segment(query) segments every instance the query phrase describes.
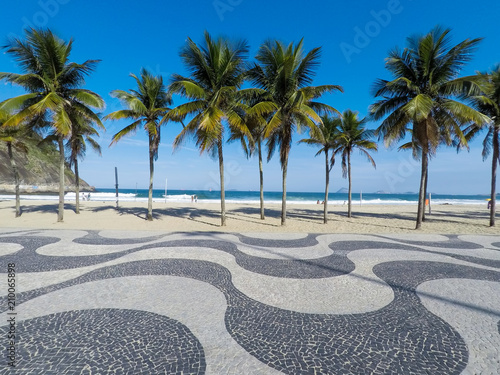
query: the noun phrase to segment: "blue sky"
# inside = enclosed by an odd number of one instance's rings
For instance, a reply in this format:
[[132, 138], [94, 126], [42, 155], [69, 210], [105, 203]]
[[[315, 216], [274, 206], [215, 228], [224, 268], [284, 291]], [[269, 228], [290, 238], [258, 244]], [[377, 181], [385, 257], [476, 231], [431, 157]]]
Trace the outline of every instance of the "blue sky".
[[[473, 60], [462, 73], [466, 75], [490, 69], [500, 61], [500, 39], [497, 23], [500, 6], [497, 0], [477, 2], [463, 1], [394, 0], [386, 1], [321, 1], [203, 0], [165, 1], [154, 0], [109, 2], [90, 0], [11, 1], [3, 8], [0, 36], [4, 45], [9, 35], [22, 36], [25, 26], [48, 27], [64, 40], [75, 39], [71, 61], [79, 62], [90, 59], [102, 59], [97, 69], [87, 81], [86, 87], [100, 94], [106, 101], [106, 113], [120, 109], [120, 103], [108, 95], [111, 90], [133, 88], [134, 82], [128, 75], [145, 67], [168, 80], [172, 73], [187, 74], [177, 54], [188, 36], [197, 42], [201, 41], [205, 29], [215, 36], [246, 39], [250, 46], [250, 59], [254, 56], [260, 44], [267, 39], [278, 39], [288, 43], [304, 39], [305, 49], [322, 46], [322, 60], [313, 84], [337, 84], [343, 86], [345, 92], [323, 96], [323, 101], [342, 111], [349, 108], [364, 116], [374, 99], [370, 94], [370, 87], [377, 78], [391, 78], [384, 68], [384, 59], [391, 48], [405, 45], [406, 36], [425, 33], [438, 24], [452, 29], [453, 42], [457, 43], [467, 38], [484, 37]], [[147, 138], [141, 131], [109, 148], [110, 138], [128, 123], [106, 123], [107, 131], [101, 136], [102, 158], [89, 151], [81, 166], [81, 177], [95, 187], [114, 187], [114, 166], [118, 167], [121, 188], [146, 188], [149, 180]], [[163, 189], [167, 177], [169, 189], [218, 189], [218, 163], [205, 155], [200, 155], [193, 142], [186, 142], [184, 147], [172, 153], [172, 141], [181, 129], [181, 125], [169, 123], [163, 130], [158, 162], [155, 167], [155, 188]], [[481, 156], [481, 138], [472, 143], [470, 151], [457, 154], [454, 149], [441, 148], [430, 164], [429, 188], [431, 192], [455, 194], [488, 193], [490, 183], [490, 161], [483, 162]], [[420, 169], [409, 153], [386, 148], [379, 143], [379, 152], [373, 155], [377, 165], [376, 171], [363, 157], [355, 153], [353, 159], [353, 190], [367, 192], [382, 190], [392, 192], [418, 191]], [[315, 155], [317, 149], [294, 143], [291, 151], [287, 184], [288, 191], [322, 191], [324, 187], [324, 159]], [[247, 160], [237, 144], [225, 145], [226, 189], [258, 190], [258, 161], [254, 158]], [[265, 189], [279, 191], [281, 187], [281, 169], [276, 157], [264, 166]], [[347, 181], [341, 178], [340, 163], [332, 171], [332, 192], [347, 186]], [[0, 71], [18, 72], [18, 68], [4, 52], [0, 57]], [[0, 100], [23, 93], [20, 89], [1, 84]], [[180, 98], [174, 97], [174, 105], [180, 103]], [[375, 128], [378, 124], [370, 123], [368, 127]], [[297, 135], [297, 141], [304, 135]]]

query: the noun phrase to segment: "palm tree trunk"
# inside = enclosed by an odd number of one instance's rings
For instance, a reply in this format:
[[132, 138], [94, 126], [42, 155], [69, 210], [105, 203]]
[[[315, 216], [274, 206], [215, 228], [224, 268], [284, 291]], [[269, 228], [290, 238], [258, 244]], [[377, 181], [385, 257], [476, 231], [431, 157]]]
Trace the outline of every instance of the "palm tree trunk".
[[348, 185], [349, 183], [348, 192], [348, 218], [351, 218], [352, 214], [351, 210], [352, 192], [352, 188], [351, 169], [351, 164], [350, 153], [349, 151], [347, 155], [348, 161]]
[[496, 197], [496, 174], [497, 166], [499, 155], [499, 128], [495, 127], [493, 134], [493, 150], [492, 171], [491, 190], [490, 213], [490, 227], [495, 226]]
[[[427, 167], [425, 176], [424, 195], [424, 201], [425, 203], [428, 195], [428, 167]], [[425, 222], [426, 220], [426, 206], [424, 203], [424, 206], [422, 216], [422, 221]], [[430, 202], [429, 203], [430, 205]]]
[[76, 177], [75, 185], [76, 203], [76, 208], [75, 212], [76, 214], [80, 214], [79, 205], [79, 193], [80, 189], [79, 182], [79, 177], [78, 160], [76, 157], [74, 161], [75, 169], [75, 179]]
[[325, 161], [326, 171], [325, 188], [324, 209], [324, 224], [327, 224], [328, 220], [328, 201], [329, 181], [329, 177], [330, 171], [329, 164], [328, 149], [325, 149]]
[[423, 219], [425, 207], [425, 187], [427, 175], [428, 165], [428, 155], [427, 150], [422, 150], [422, 160], [421, 175], [421, 179], [419, 193], [419, 197], [417, 215], [416, 229], [420, 229]]
[[59, 153], [60, 157], [59, 164], [59, 198], [58, 213], [58, 217], [57, 221], [62, 223], [64, 214], [64, 205], [65, 183], [65, 164], [64, 147], [64, 143], [62, 135], [59, 135], [58, 138]]
[[21, 216], [20, 203], [19, 181], [19, 174], [17, 166], [15, 160], [13, 156], [12, 146], [12, 142], [7, 142], [8, 154], [10, 161], [11, 167], [14, 175], [15, 187], [15, 217], [17, 217]]
[[219, 161], [220, 181], [220, 185], [221, 193], [220, 191], [221, 199], [221, 226], [226, 226], [226, 219], [225, 200], [224, 179], [223, 151], [222, 141], [221, 137], [218, 141], [218, 151]]
[[263, 180], [263, 168], [262, 155], [261, 144], [261, 140], [259, 137], [258, 142], [258, 147], [259, 165], [260, 185], [260, 216], [261, 220], [265, 220], [264, 203]]
[[153, 189], [154, 167], [154, 157], [153, 142], [151, 138], [150, 137], [149, 144], [149, 153], [150, 175], [149, 187], [148, 200], [148, 207], [147, 218], [148, 222], [153, 220], [152, 209], [152, 201]]
[[282, 165], [282, 170], [283, 174], [282, 181], [282, 204], [281, 221], [281, 225], [284, 226], [286, 225], [286, 186], [287, 170], [288, 158], [285, 158], [285, 159]]

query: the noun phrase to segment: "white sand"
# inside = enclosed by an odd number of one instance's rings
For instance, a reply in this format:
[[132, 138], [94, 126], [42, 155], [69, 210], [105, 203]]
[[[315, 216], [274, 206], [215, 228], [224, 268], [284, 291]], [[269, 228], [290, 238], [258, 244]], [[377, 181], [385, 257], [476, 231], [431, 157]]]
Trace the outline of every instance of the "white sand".
[[[258, 203], [252, 204], [227, 204], [227, 226], [220, 227], [220, 203], [171, 203], [155, 202], [153, 206], [154, 220], [150, 222], [146, 221], [147, 202], [122, 202], [116, 210], [114, 202], [81, 201], [81, 212], [78, 216], [74, 211], [74, 202], [66, 203], [63, 223], [57, 223], [57, 202], [37, 201], [22, 201], [23, 215], [18, 218], [14, 218], [14, 200], [0, 201], [0, 228], [76, 229], [113, 230], [145, 230], [174, 232], [205, 231], [244, 232], [344, 233], [415, 233], [416, 205], [365, 205], [353, 204], [353, 218], [347, 218], [347, 206], [329, 206], [329, 224], [323, 224], [323, 216], [322, 205], [309, 205], [289, 204], [287, 212], [287, 226], [280, 226], [281, 204], [266, 204], [266, 220], [260, 220]], [[489, 228], [489, 212], [485, 205], [434, 205], [431, 214], [419, 232], [426, 233], [473, 234], [500, 234], [500, 219], [497, 227]]]

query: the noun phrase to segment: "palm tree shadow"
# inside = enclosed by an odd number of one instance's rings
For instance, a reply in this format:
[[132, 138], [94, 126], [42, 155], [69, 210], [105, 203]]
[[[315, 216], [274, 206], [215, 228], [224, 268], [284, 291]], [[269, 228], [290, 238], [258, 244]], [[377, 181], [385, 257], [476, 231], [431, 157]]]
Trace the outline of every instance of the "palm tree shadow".
[[434, 217], [445, 218], [450, 217], [454, 218], [475, 219], [482, 219], [489, 220], [489, 210], [481, 211], [476, 211], [459, 212], [447, 211], [438, 211], [434, 212], [430, 215], [426, 215], [426, 219]]
[[[310, 209], [302, 209], [294, 208], [287, 211], [287, 216], [288, 218], [315, 224], [323, 223], [323, 211], [318, 211]], [[244, 217], [250, 222], [278, 227], [280, 226], [263, 222], [260, 218], [260, 208], [252, 207], [241, 207], [236, 209], [231, 210], [230, 214], [237, 216]], [[266, 216], [275, 219], [279, 219], [281, 216], [281, 210], [266, 208], [265, 211]], [[329, 217], [329, 220], [335, 220], [337, 219]]]
[[[171, 207], [167, 208], [153, 208], [153, 220], [161, 220], [170, 217], [178, 219], [181, 218], [201, 223], [210, 226], [219, 227], [219, 225], [213, 223], [202, 219], [203, 218], [216, 219], [220, 217], [220, 214], [213, 210], [194, 208], [196, 207]], [[127, 215], [131, 215], [143, 220], [147, 220], [147, 208], [137, 207], [116, 207], [111, 205], [110, 205], [91, 208], [93, 212], [99, 212], [112, 210], [118, 212], [119, 216]]]
[[153, 216], [158, 215], [165, 216], [163, 217], [183, 218], [200, 223], [211, 226], [219, 227], [219, 225], [202, 219], [203, 218], [207, 218], [216, 220], [220, 217], [220, 213], [217, 212], [217, 210], [203, 209], [195, 207], [191, 207], [172, 207], [156, 209], [153, 210]]
[[[361, 217], [372, 218], [385, 219], [389, 220], [394, 219], [406, 221], [415, 221], [416, 219], [415, 214], [399, 214], [392, 212], [388, 213], [364, 212], [360, 212], [352, 211], [352, 218]], [[347, 212], [337, 212], [336, 214], [340, 216], [347, 217]]]
[[[27, 205], [23, 206], [21, 202], [21, 213], [33, 213], [37, 212], [42, 213], [56, 213], [57, 215], [58, 209], [58, 203], [48, 203], [33, 205]], [[70, 210], [76, 212], [76, 204], [66, 203], [64, 205], [64, 210]], [[80, 209], [83, 210], [82, 206]]]
[[[111, 211], [109, 210], [115, 211], [121, 216], [126, 215], [130, 215], [135, 216], [143, 220], [147, 220], [147, 208], [137, 207], [122, 207], [118, 206], [118, 207], [111, 205], [107, 205], [105, 206], [95, 207], [90, 210], [95, 213], [106, 211]], [[158, 219], [161, 217], [153, 210], [153, 218]]]
[[313, 223], [314, 224], [323, 223], [324, 216], [323, 215], [323, 211], [308, 209], [303, 209], [293, 208], [287, 215], [289, 218], [294, 219], [301, 221]]

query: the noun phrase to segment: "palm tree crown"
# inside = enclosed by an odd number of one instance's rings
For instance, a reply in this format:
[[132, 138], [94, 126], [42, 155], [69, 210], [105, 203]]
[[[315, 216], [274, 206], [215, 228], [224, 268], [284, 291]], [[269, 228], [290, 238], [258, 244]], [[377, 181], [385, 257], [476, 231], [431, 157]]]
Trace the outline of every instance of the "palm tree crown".
[[106, 120], [115, 120], [128, 119], [134, 121], [113, 136], [111, 145], [115, 143], [125, 136], [134, 133], [142, 125], [152, 142], [150, 151], [156, 160], [158, 156], [158, 148], [160, 141], [160, 121], [169, 110], [168, 106], [172, 104], [171, 96], [167, 91], [161, 76], [153, 76], [150, 72], [143, 68], [138, 78], [135, 74], [129, 74], [136, 82], [137, 90], [132, 89], [128, 92], [121, 90], [115, 90], [111, 92], [112, 96], [119, 99], [127, 109], [119, 110], [105, 116]]
[[176, 146], [180, 145], [187, 135], [194, 135], [198, 146], [202, 152], [217, 154], [219, 140], [224, 138], [224, 119], [228, 125], [248, 134], [243, 118], [242, 105], [238, 102], [236, 93], [243, 83], [245, 76], [245, 59], [248, 52], [246, 41], [240, 41], [233, 43], [222, 37], [215, 40], [205, 31], [205, 46], [199, 46], [189, 38], [180, 55], [186, 69], [191, 73], [188, 78], [174, 73], [170, 87], [170, 91], [185, 97], [191, 101], [175, 108], [169, 113], [168, 118], [180, 120], [184, 120], [186, 116], [193, 115], [192, 119], [186, 125], [175, 141]]
[[[314, 135], [311, 134], [311, 138], [308, 138], [300, 140], [299, 143], [303, 143], [319, 147], [321, 149], [317, 152], [316, 156], [322, 153], [327, 153], [331, 150], [333, 150], [337, 147], [338, 143], [338, 138], [340, 134], [339, 129], [339, 123], [337, 118], [326, 115], [321, 115], [321, 122], [318, 126], [318, 131], [314, 133]], [[333, 167], [335, 159], [335, 154], [332, 154], [329, 160], [329, 168]]]
[[102, 98], [91, 91], [80, 88], [85, 82], [85, 77], [93, 72], [99, 60], [88, 60], [81, 64], [69, 62], [69, 58], [73, 44], [72, 39], [67, 43], [59, 39], [49, 30], [43, 30], [27, 29], [26, 34], [26, 40], [14, 39], [6, 47], [7, 53], [13, 56], [18, 63], [24, 74], [7, 73], [0, 73], [0, 78], [6, 81], [24, 88], [29, 94], [6, 100], [1, 105], [4, 110], [16, 110], [21, 108], [20, 112], [11, 117], [5, 124], [14, 126], [27, 119], [32, 119], [36, 120], [47, 114], [51, 116], [50, 122], [58, 134], [65, 136], [71, 132], [71, 123], [68, 113], [70, 109], [80, 112], [82, 116], [86, 117], [100, 124], [100, 118], [88, 108], [102, 109], [104, 105]]

